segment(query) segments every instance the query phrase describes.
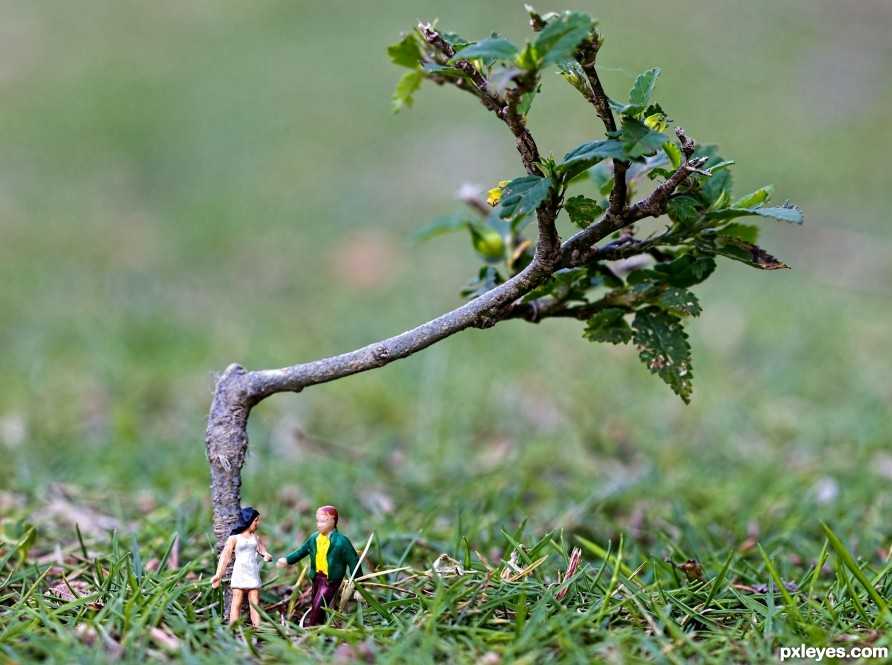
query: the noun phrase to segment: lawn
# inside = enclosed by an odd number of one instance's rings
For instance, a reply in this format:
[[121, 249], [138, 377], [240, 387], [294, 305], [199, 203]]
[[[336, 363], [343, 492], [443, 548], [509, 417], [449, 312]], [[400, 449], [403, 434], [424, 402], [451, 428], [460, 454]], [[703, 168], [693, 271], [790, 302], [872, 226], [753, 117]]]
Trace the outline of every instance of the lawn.
[[[393, 115], [389, 98], [400, 75], [385, 50], [421, 18], [477, 40], [496, 30], [517, 41], [526, 36], [522, 3], [236, 3], [131, 2], [79, 7], [59, 1], [0, 6], [0, 371], [8, 378], [0, 397], [0, 450], [6, 463], [0, 482], [0, 651], [9, 662], [227, 662], [683, 662], [776, 662], [786, 647], [889, 647], [892, 361], [886, 350], [892, 328], [887, 113], [892, 95], [887, 6], [881, 2], [696, 2], [681, 11], [654, 1], [573, 6], [599, 17], [607, 41], [599, 57], [609, 95], [623, 97], [638, 72], [661, 66], [656, 98], [697, 141], [718, 142], [735, 165], [737, 195], [769, 182], [806, 211], [803, 228], [762, 220], [764, 246], [794, 269], [763, 273], [726, 261], [697, 292], [705, 312], [688, 324], [694, 355], [695, 396], [688, 407], [640, 364], [633, 348], [590, 344], [572, 322], [510, 323], [453, 337], [416, 356], [373, 372], [266, 401], [253, 412], [241, 500], [263, 513], [262, 537], [276, 557], [289, 552], [312, 530], [315, 506], [334, 502], [343, 514], [342, 530], [360, 547], [374, 533], [367, 560], [374, 570], [408, 569], [364, 581], [362, 602], [350, 602], [325, 630], [300, 630], [300, 568], [264, 568], [263, 604], [269, 618], [261, 633], [222, 625], [222, 596], [209, 585], [215, 567], [204, 431], [215, 373], [236, 361], [254, 370], [322, 358], [398, 333], [453, 308], [478, 263], [459, 234], [412, 246], [407, 239], [423, 222], [461, 208], [454, 193], [466, 182], [485, 190], [522, 173], [510, 134], [467, 94], [424, 86], [411, 107]], [[596, 117], [556, 75], [532, 110], [529, 124], [543, 150], [557, 155], [601, 135]], [[442, 553], [459, 562], [464, 574], [431, 572]], [[573, 547], [582, 549], [579, 570], [563, 580]]]

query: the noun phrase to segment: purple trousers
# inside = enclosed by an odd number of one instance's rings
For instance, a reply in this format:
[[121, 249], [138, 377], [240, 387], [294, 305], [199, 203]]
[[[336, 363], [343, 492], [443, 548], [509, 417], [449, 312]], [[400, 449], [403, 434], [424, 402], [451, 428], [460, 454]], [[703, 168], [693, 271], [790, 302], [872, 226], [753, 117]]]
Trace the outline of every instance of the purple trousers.
[[325, 573], [317, 572], [312, 582], [312, 591], [311, 596], [312, 600], [311, 607], [306, 623], [307, 626], [315, 626], [324, 623], [324, 613], [323, 606], [333, 606], [337, 591], [343, 579], [338, 579], [330, 580]]

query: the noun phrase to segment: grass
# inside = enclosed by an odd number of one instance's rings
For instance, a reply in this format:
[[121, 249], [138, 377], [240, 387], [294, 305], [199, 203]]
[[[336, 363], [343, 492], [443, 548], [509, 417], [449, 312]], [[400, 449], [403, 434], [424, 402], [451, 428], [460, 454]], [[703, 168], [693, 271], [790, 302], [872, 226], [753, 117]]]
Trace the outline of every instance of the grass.
[[[88, 524], [101, 518], [102, 501], [71, 488], [55, 490], [56, 523], [40, 520], [40, 537], [23, 558], [10, 538], [0, 551], [3, 617], [0, 650], [10, 662], [133, 662], [174, 659], [183, 662], [311, 662], [334, 658], [340, 662], [577, 662], [772, 662], [782, 647], [888, 647], [890, 560], [887, 552], [852, 549], [850, 532], [862, 526], [837, 519], [840, 530], [814, 523], [805, 503], [790, 517], [810, 527], [795, 533], [768, 532], [735, 537], [712, 520], [689, 513], [666, 523], [659, 508], [644, 517], [650, 527], [630, 532], [627, 518], [604, 520], [621, 534], [614, 541], [586, 530], [538, 532], [532, 523], [499, 523], [493, 511], [469, 510], [418, 531], [419, 513], [403, 507], [380, 521], [367, 561], [383, 574], [360, 581], [362, 600], [332, 614], [328, 626], [308, 631], [298, 626], [307, 579], [292, 593], [299, 571], [267, 569], [261, 599], [265, 624], [260, 632], [242, 624], [230, 629], [221, 623], [222, 594], [208, 585], [215, 558], [208, 540], [206, 512], [188, 501], [176, 506], [142, 506], [143, 516], [106, 537], [67, 532], [66, 511], [76, 511]], [[294, 539], [279, 517], [263, 536], [274, 552]], [[423, 509], [448, 514], [451, 502], [443, 495]], [[566, 577], [571, 548], [582, 551], [580, 566]], [[358, 541], [365, 529], [352, 522], [343, 528]], [[450, 565], [434, 563], [441, 554], [450, 555]], [[310, 517], [306, 510], [298, 529], [306, 530]], [[137, 512], [137, 506], [120, 506], [125, 515]], [[382, 526], [404, 521], [403, 530]]]
[[[660, 65], [657, 99], [697, 140], [720, 140], [724, 154], [737, 160], [738, 195], [769, 182], [807, 211], [806, 227], [764, 226], [765, 247], [795, 269], [772, 276], [727, 263], [697, 292], [705, 312], [689, 326], [694, 353], [695, 401], [686, 408], [639, 364], [633, 350], [588, 345], [569, 322], [511, 323], [463, 334], [388, 368], [262, 403], [253, 413], [242, 499], [264, 513], [263, 536], [273, 553], [286, 552], [308, 532], [316, 504], [335, 502], [354, 544], [376, 534], [368, 560], [379, 570], [409, 566], [374, 583], [325, 630], [301, 631], [279, 614], [304, 603], [292, 593], [299, 571], [264, 570], [263, 604], [271, 619], [261, 633], [222, 626], [219, 595], [206, 584], [214, 569], [203, 433], [214, 372], [236, 360], [252, 368], [280, 366], [342, 352], [410, 327], [450, 309], [476, 264], [457, 235], [408, 249], [404, 239], [424, 221], [453, 209], [453, 192], [466, 180], [487, 188], [519, 173], [512, 139], [470, 99], [448, 90], [422, 89], [412, 110], [392, 116], [388, 97], [399, 76], [384, 52], [414, 20], [434, 18], [469, 37], [526, 34], [522, 8], [467, 1], [352, 8], [349, 20], [309, 2], [182, 4], [166, 0], [89, 9], [59, 1], [0, 8], [0, 374], [7, 378], [0, 399], [0, 514], [0, 651], [11, 662], [202, 661], [563, 662], [773, 662], [782, 646], [888, 645], [891, 379], [886, 162], [890, 132], [878, 131], [891, 96], [881, 6], [840, 7], [828, 0], [738, 3], [717, 0], [684, 14], [651, 0], [635, 7], [575, 5], [600, 17], [607, 41], [600, 57], [609, 93], [620, 98], [639, 71]], [[556, 76], [534, 107], [530, 124], [544, 151], [558, 154], [592, 137], [592, 114]], [[461, 563], [465, 576], [424, 575], [442, 553]], [[520, 567], [548, 557], [527, 575], [504, 581], [515, 546]], [[582, 549], [581, 567], [568, 583], [559, 577], [574, 546]], [[676, 567], [690, 559], [702, 566], [703, 581]]]

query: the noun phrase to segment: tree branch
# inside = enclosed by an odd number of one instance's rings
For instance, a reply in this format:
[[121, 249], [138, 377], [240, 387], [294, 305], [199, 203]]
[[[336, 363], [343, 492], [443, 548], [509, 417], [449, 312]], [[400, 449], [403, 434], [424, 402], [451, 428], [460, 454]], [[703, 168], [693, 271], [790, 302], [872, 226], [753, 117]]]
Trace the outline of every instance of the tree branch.
[[[609, 99], [604, 90], [597, 71], [596, 62], [597, 54], [603, 42], [596, 33], [581, 43], [578, 53], [578, 60], [588, 80], [592, 94], [586, 98], [595, 108], [597, 113], [608, 133], [617, 132], [617, 126], [609, 103]], [[610, 197], [608, 217], [620, 218], [625, 209], [628, 192], [626, 176], [630, 163], [619, 159], [613, 159], [614, 177], [614, 184]]]
[[685, 160], [673, 174], [646, 198], [634, 205], [619, 216], [614, 215], [609, 211], [602, 219], [579, 232], [565, 242], [561, 248], [560, 267], [564, 268], [581, 266], [594, 259], [600, 250], [594, 244], [620, 229], [646, 217], [653, 216], [657, 217], [665, 213], [669, 199], [678, 187], [693, 173], [709, 176], [709, 173], [700, 169], [709, 159], [705, 157], [694, 158], [694, 141], [687, 136], [682, 128], [678, 127], [675, 132], [681, 142]]
[[[466, 85], [466, 80], [443, 77], [443, 82], [449, 82], [476, 95], [489, 110], [493, 111], [508, 127], [515, 138], [516, 147], [527, 173], [531, 175], [541, 175], [537, 164], [540, 160], [539, 149], [528, 128], [524, 117], [517, 111], [523, 95], [535, 89], [539, 81], [535, 75], [525, 74], [516, 77], [514, 86], [507, 91], [507, 97], [503, 97], [493, 90], [481, 72], [469, 60], [459, 59], [451, 64], [467, 75], [472, 85]], [[551, 268], [557, 259], [560, 245], [560, 238], [555, 224], [559, 208], [559, 200], [550, 196], [537, 210], [538, 236], [535, 255], [546, 269]], [[424, 40], [440, 54], [440, 64], [444, 64], [453, 58], [457, 52], [430, 24], [421, 23], [417, 26]]]

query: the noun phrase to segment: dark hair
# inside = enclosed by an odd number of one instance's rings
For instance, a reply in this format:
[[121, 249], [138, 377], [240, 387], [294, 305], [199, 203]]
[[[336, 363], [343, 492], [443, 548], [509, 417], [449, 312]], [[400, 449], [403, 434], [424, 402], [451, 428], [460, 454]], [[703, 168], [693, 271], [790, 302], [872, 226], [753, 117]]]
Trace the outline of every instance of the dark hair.
[[239, 534], [245, 531], [259, 515], [259, 512], [252, 507], [246, 507], [241, 509], [238, 522], [234, 529], [230, 532], [230, 536]]
[[339, 516], [337, 509], [334, 506], [328, 505], [318, 508], [317, 512], [323, 512], [327, 514], [332, 515], [334, 519], [334, 524], [335, 528], [337, 527]]

